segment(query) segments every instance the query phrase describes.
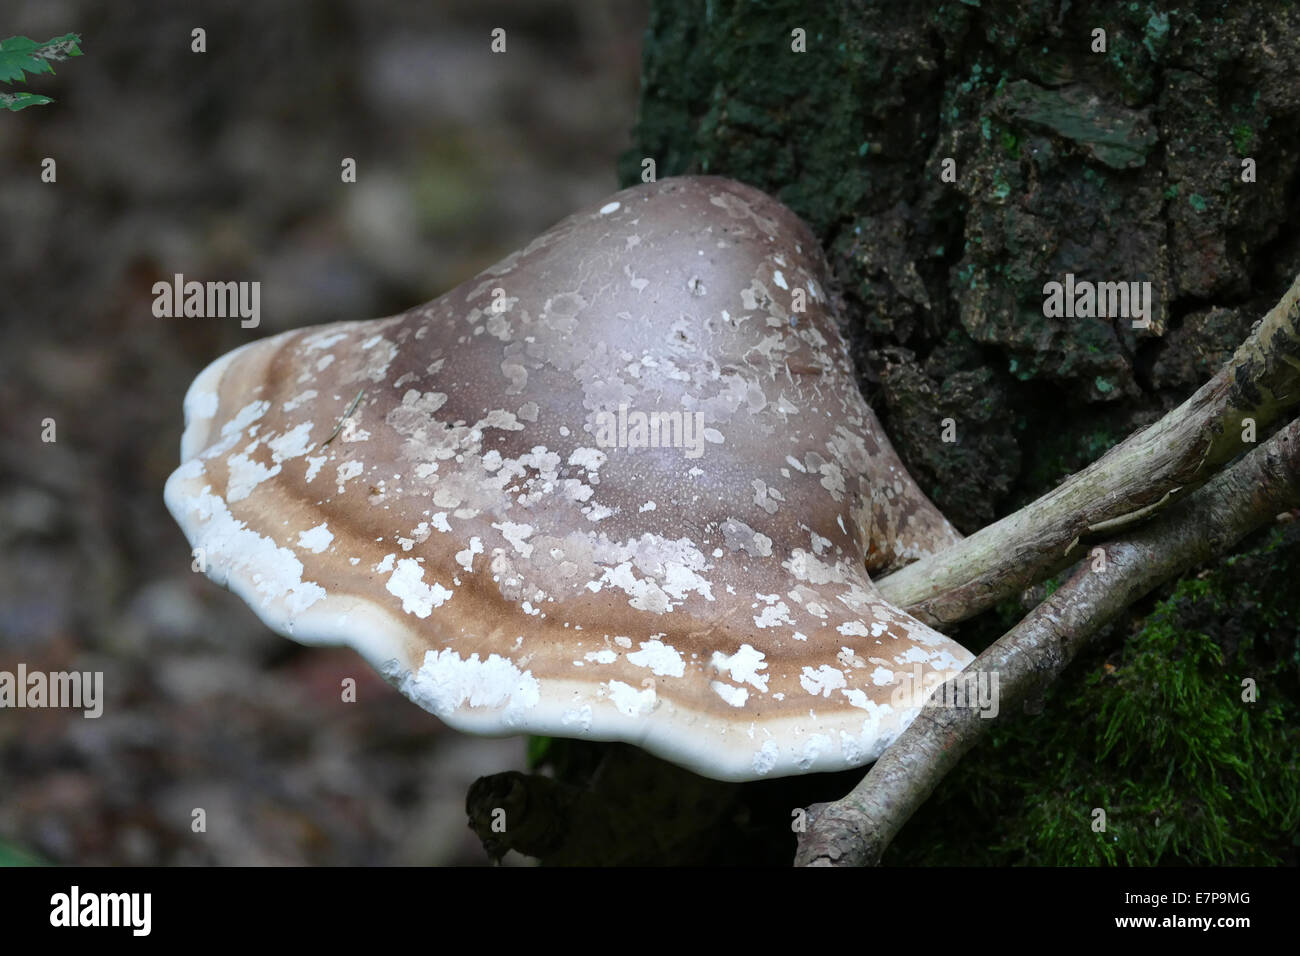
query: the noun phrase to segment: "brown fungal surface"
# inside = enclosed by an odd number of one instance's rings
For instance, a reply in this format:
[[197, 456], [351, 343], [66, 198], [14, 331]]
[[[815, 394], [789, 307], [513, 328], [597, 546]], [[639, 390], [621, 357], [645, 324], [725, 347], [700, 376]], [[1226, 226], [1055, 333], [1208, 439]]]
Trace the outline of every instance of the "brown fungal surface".
[[217, 360], [197, 378], [186, 397], [182, 465], [166, 484], [167, 503], [214, 579], [239, 593], [271, 628], [305, 643], [349, 643], [409, 697], [457, 728], [483, 734], [534, 733], [628, 741], [713, 778], [741, 779], [852, 767], [872, 761], [915, 715], [936, 674], [965, 667], [971, 653], [882, 600], [867, 575], [955, 542], [957, 534], [910, 479], [859, 392], [823, 288], [825, 265], [815, 239], [790, 211], [756, 190], [721, 178], [681, 178], [629, 189], [562, 222], [497, 265], [432, 302], [387, 319], [310, 327], [252, 343]]

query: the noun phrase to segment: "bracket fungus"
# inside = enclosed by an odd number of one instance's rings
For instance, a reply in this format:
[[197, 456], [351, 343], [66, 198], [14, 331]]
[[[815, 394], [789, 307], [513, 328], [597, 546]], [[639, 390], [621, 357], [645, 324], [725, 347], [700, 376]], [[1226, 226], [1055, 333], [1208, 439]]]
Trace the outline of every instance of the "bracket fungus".
[[182, 464], [165, 486], [167, 504], [214, 579], [239, 594], [270, 628], [303, 643], [351, 645], [405, 695], [459, 730], [488, 735], [528, 733], [629, 742], [711, 778], [737, 780], [857, 767], [875, 759], [919, 711], [937, 675], [961, 669], [973, 658], [966, 649], [884, 601], [868, 576], [956, 542], [958, 534], [911, 480], [860, 392], [824, 286], [827, 266], [814, 237], [789, 209], [748, 186], [716, 177], [688, 177], [637, 186], [566, 219], [523, 248], [435, 301], [388, 318], [311, 327], [256, 341], [219, 358], [200, 374], [186, 395]]

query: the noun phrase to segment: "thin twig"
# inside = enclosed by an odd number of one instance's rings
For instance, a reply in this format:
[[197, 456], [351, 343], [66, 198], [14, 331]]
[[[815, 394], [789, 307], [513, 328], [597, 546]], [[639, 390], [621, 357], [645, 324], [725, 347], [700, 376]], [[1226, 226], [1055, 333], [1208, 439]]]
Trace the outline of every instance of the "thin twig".
[[[1105, 546], [1105, 570], [1094, 570], [1088, 561], [1020, 623], [975, 659], [954, 681], [997, 680], [998, 712], [1004, 715], [1057, 677], [1091, 635], [1151, 589], [1233, 546], [1249, 532], [1284, 511], [1300, 506], [1300, 423], [1300, 418], [1149, 524]], [[973, 707], [926, 707], [881, 757], [855, 789], [839, 801], [809, 807], [807, 830], [800, 836], [795, 865], [875, 865], [899, 830], [993, 723]], [[944, 697], [944, 687], [933, 698], [961, 701], [961, 695]]]
[[1290, 288], [1260, 322], [1226, 365], [1188, 400], [1154, 424], [1134, 435], [1033, 503], [941, 551], [921, 559], [875, 582], [884, 598], [930, 624], [940, 626], [972, 616], [1063, 567], [1062, 548], [1092, 527], [1108, 528], [1113, 520], [1146, 516], [1148, 506], [1160, 507], [1178, 488], [1183, 498], [1249, 445], [1243, 439], [1242, 422], [1252, 418], [1257, 430], [1287, 419], [1300, 402], [1300, 279], [1298, 275]]

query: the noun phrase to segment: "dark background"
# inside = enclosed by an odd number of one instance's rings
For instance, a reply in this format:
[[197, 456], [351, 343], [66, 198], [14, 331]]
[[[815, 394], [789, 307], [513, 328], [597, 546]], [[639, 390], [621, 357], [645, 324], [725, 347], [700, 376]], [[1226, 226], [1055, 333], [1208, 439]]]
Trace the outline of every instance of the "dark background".
[[[486, 862], [463, 814], [466, 789], [475, 776], [524, 765], [524, 740], [462, 737], [395, 693], [349, 650], [304, 649], [266, 630], [240, 600], [190, 570], [188, 546], [162, 504], [162, 483], [178, 463], [182, 396], [205, 364], [248, 339], [312, 323], [392, 314], [435, 297], [486, 267], [575, 209], [616, 190], [615, 161], [634, 124], [644, 8], [640, 2], [442, 0], [438, 2], [114, 3], [45, 0], [4, 5], [0, 36], [82, 34], [82, 53], [22, 87], [54, 97], [55, 104], [0, 115], [0, 332], [0, 669], [103, 670], [108, 703], [97, 721], [62, 710], [0, 711], [0, 859], [26, 852], [58, 864], [297, 864]], [[151, 284], [176, 272], [199, 279], [261, 280], [262, 324], [245, 331], [236, 319], [154, 318]], [[490, 30], [507, 28], [507, 54], [490, 53]], [[341, 158], [357, 159], [358, 183], [340, 183]], [[340, 680], [358, 680], [359, 702], [340, 703]], [[190, 30], [207, 30], [207, 54], [191, 53]], [[40, 162], [57, 159], [57, 184], [40, 182]], [[191, 810], [207, 810], [207, 833], [190, 833]], [[41, 420], [57, 422], [57, 443], [41, 443]]]

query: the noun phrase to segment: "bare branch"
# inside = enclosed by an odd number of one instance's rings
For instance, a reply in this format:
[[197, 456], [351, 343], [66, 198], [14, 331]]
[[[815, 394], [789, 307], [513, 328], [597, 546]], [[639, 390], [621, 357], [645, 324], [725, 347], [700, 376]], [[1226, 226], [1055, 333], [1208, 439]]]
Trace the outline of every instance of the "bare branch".
[[920, 560], [876, 582], [884, 598], [937, 627], [972, 616], [1077, 558], [1081, 540], [1091, 533], [1110, 533], [1132, 524], [1206, 481], [1221, 465], [1248, 447], [1242, 440], [1244, 419], [1252, 418], [1260, 431], [1300, 403], [1300, 281], [1300, 276], [1215, 377], [1158, 422], [1137, 433], [1033, 503], [939, 553]]
[[[1106, 571], [1093, 571], [1089, 563], [1081, 567], [1049, 598], [977, 658], [958, 679], [968, 679], [972, 672], [997, 676], [1003, 714], [1059, 675], [1091, 635], [1149, 590], [1225, 550], [1279, 512], [1300, 506], [1300, 422], [1299, 418], [1192, 495], [1174, 505], [1152, 523], [1105, 547]], [[862, 782], [841, 800], [809, 808], [808, 831], [800, 836], [795, 865], [875, 865], [895, 835], [991, 724], [973, 707], [927, 707], [873, 766]]]

